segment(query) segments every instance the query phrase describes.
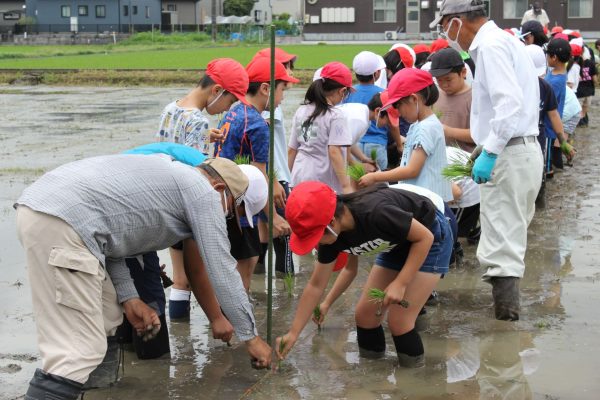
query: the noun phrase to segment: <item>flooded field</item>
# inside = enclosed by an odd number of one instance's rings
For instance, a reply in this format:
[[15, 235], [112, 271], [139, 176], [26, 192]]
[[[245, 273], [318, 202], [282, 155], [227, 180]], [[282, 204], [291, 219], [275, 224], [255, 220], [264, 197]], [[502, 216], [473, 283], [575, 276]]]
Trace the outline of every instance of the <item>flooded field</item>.
[[[465, 264], [452, 270], [439, 284], [440, 303], [428, 309], [422, 336], [426, 351], [426, 367], [414, 370], [398, 367], [392, 340], [388, 335], [388, 355], [382, 360], [359, 359], [356, 342], [353, 310], [368, 272], [370, 260], [363, 259], [358, 278], [333, 307], [320, 334], [311, 322], [278, 372], [252, 370], [243, 345], [234, 342], [232, 349], [212, 339], [206, 318], [196, 303], [190, 323], [169, 323], [172, 357], [140, 362], [132, 352], [125, 355], [124, 377], [112, 388], [85, 394], [85, 400], [130, 399], [355, 399], [598, 399], [600, 355], [600, 266], [600, 143], [596, 126], [600, 126], [600, 108], [597, 100], [592, 107], [590, 128], [577, 130], [575, 145], [579, 152], [575, 165], [549, 180], [547, 208], [538, 210], [530, 228], [526, 275], [521, 283], [521, 320], [515, 323], [495, 321], [492, 316], [491, 286], [481, 282], [474, 247], [465, 243]], [[46, 170], [75, 159], [117, 152], [152, 141], [160, 112], [166, 103], [186, 93], [186, 88], [99, 88], [13, 87], [0, 91], [0, 304], [0, 399], [21, 399], [39, 361], [24, 254], [16, 237], [13, 204], [23, 189]], [[297, 300], [312, 269], [312, 256], [295, 259], [301, 270], [295, 279], [294, 297], [289, 298], [280, 279], [274, 281], [274, 335], [285, 333], [294, 314]], [[260, 334], [266, 335], [266, 280], [256, 276], [252, 286]], [[287, 92], [283, 109], [288, 123], [304, 92], [298, 89]], [[170, 263], [166, 253], [160, 252], [162, 262]]]

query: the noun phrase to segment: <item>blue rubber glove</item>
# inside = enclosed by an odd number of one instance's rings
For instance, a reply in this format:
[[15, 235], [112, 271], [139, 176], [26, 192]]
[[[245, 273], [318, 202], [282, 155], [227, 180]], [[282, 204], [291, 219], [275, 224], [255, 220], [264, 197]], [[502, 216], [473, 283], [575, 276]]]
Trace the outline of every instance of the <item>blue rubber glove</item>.
[[479, 184], [485, 183], [491, 179], [491, 174], [495, 164], [498, 155], [488, 153], [486, 150], [483, 150], [481, 154], [476, 158], [472, 171], [472, 176], [474, 181]]

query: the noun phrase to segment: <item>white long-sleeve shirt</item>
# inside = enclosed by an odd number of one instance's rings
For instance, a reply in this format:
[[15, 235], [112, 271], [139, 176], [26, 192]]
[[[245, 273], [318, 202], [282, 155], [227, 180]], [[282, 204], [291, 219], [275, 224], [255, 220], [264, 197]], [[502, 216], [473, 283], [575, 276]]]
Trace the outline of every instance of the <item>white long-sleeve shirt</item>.
[[478, 31], [469, 49], [470, 54], [476, 65], [475, 76], [472, 87], [472, 101], [470, 127], [472, 137], [476, 144], [481, 145], [489, 152], [495, 154], [501, 153], [509, 140], [514, 137], [538, 135], [539, 101], [539, 87], [535, 68], [523, 45], [514, 37], [501, 30], [493, 21], [488, 21]]

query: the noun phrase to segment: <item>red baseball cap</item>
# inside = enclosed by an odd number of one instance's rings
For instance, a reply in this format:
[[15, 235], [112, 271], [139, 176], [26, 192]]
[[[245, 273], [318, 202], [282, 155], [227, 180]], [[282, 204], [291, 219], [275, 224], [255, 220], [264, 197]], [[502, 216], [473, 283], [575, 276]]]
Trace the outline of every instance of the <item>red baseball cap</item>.
[[402, 64], [405, 68], [410, 68], [414, 67], [414, 63], [415, 59], [414, 59], [412, 54], [411, 53], [407, 48], [401, 46], [393, 48], [393, 51], [396, 51], [400, 57]]
[[551, 34], [553, 34], [553, 35], [558, 33], [562, 33], [563, 31], [563, 27], [561, 26], [556, 26], [551, 29]]
[[[250, 83], [251, 82], [270, 82], [270, 73], [271, 61], [269, 57], [257, 57], [250, 62], [246, 67]], [[292, 83], [299, 83], [299, 80], [288, 75], [287, 71], [283, 64], [276, 60], [275, 63], [275, 80], [279, 80]]]
[[[395, 127], [399, 126], [399, 113], [397, 109], [393, 107], [390, 107], [385, 110], [387, 112], [391, 125]], [[389, 102], [389, 97], [388, 90], [386, 90], [380, 93], [380, 98], [383, 106]]]
[[558, 33], [553, 36], [553, 39], [562, 39], [567, 41], [568, 42], [569, 40], [568, 35], [565, 34], [561, 32], [562, 33]]
[[431, 50], [429, 46], [425, 44], [418, 44], [413, 47], [415, 54], [418, 54], [427, 52], [431, 52]]
[[350, 70], [347, 66], [340, 62], [331, 62], [324, 65], [322, 69], [320, 75], [321, 78], [325, 78], [333, 80], [352, 90], [353, 92], [352, 81], [352, 74]]
[[391, 106], [399, 100], [417, 92], [433, 84], [433, 77], [429, 72], [414, 68], [405, 68], [396, 73], [392, 78], [388, 86], [388, 101], [382, 105], [387, 112]]
[[219, 58], [211, 61], [207, 64], [206, 74], [214, 81], [218, 84], [223, 87], [223, 89], [234, 95], [238, 100], [245, 104], [248, 104], [245, 97], [249, 84], [248, 74], [242, 65], [238, 62], [229, 58]]
[[330, 187], [323, 183], [315, 181], [306, 181], [295, 186], [287, 200], [286, 207], [285, 216], [292, 230], [290, 245], [292, 251], [297, 254], [302, 255], [306, 254], [312, 250], [318, 243], [322, 237], [326, 228], [331, 222], [334, 217], [337, 199], [336, 193]]
[[[297, 55], [292, 54], [288, 53], [282, 49], [275, 47], [275, 60], [284, 64], [288, 62], [291, 62], [297, 59]], [[263, 57], [270, 58], [271, 54], [271, 48], [266, 48], [259, 51], [255, 54], [254, 58]]]
[[431, 53], [434, 53], [442, 49], [450, 47], [449, 44], [446, 40], [442, 38], [437, 38], [439, 39], [434, 40], [431, 45]]
[[571, 48], [571, 53], [573, 57], [577, 57], [582, 55], [583, 53], [583, 49], [581, 46], [574, 44], [570, 44]]
[[578, 38], [581, 38], [582, 36], [580, 32], [575, 30], [574, 29], [571, 33], [571, 36]]

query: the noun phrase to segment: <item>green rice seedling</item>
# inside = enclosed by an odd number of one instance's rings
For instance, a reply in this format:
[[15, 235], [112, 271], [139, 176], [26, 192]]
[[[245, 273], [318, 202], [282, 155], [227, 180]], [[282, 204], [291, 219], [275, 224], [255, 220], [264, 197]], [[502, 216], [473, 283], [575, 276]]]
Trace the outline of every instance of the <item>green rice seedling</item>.
[[[314, 318], [318, 321], [320, 320], [321, 316], [320, 304], [319, 304], [314, 308], [313, 313]], [[322, 324], [318, 323], [318, 332], [322, 331], [321, 330], [321, 325]]]
[[238, 165], [246, 165], [250, 164], [250, 157], [247, 155], [239, 155], [239, 154], [234, 157], [234, 162]]
[[[383, 290], [376, 288], [371, 288], [368, 293], [370, 301], [382, 305], [386, 294]], [[398, 304], [404, 308], [408, 308], [410, 304], [409, 303], [409, 302], [405, 300], [401, 300]]]
[[372, 159], [375, 163], [377, 160], [377, 151], [376, 149], [372, 149], [370, 153], [371, 160]]
[[284, 277], [284, 285], [287, 291], [289, 299], [293, 297], [294, 283], [294, 277], [289, 271]]
[[450, 158], [450, 162], [447, 166], [442, 169], [442, 175], [445, 179], [450, 180], [458, 180], [467, 177], [471, 177], [474, 161], [467, 155], [461, 153], [454, 155]]
[[353, 164], [348, 166], [347, 169], [347, 173], [350, 178], [355, 181], [359, 181], [361, 177], [365, 175], [366, 171], [362, 163], [356, 163], [358, 164]]
[[[279, 345], [279, 353], [282, 354], [285, 348], [286, 342], [284, 338], [282, 336], [282, 338]], [[278, 370], [282, 369], [281, 368], [281, 365], [282, 361], [280, 358], [278, 361]]]

